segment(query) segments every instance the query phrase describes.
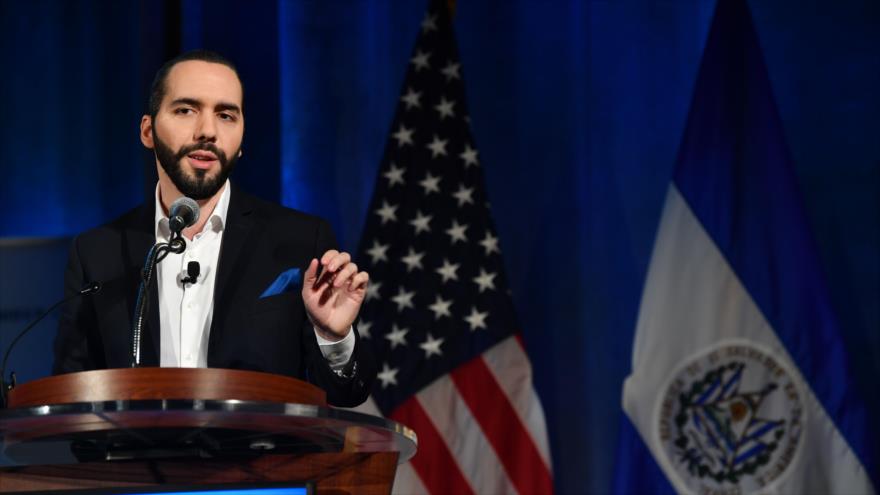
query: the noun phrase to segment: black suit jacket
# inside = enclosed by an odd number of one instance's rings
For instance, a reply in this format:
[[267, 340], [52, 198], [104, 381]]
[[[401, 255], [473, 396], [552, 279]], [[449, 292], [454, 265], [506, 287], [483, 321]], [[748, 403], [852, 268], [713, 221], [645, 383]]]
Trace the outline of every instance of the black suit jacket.
[[[255, 198], [233, 187], [223, 234], [215, 285], [214, 304], [207, 359], [209, 367], [252, 370], [281, 374], [308, 380], [325, 390], [330, 404], [352, 406], [363, 402], [369, 394], [376, 370], [369, 347], [356, 341], [354, 353], [342, 377], [333, 372], [319, 350], [313, 329], [307, 317], [301, 295], [301, 280], [290, 291], [262, 298], [262, 294], [281, 273], [292, 268], [300, 268], [303, 273], [311, 260], [336, 247], [334, 234], [325, 220]], [[55, 344], [54, 374], [96, 369], [129, 367], [131, 352], [131, 327], [140, 272], [147, 252], [155, 242], [155, 205], [152, 201], [107, 224], [77, 236], [72, 244], [65, 276], [65, 294], [71, 296], [87, 282], [102, 282], [103, 288], [94, 295], [73, 299], [62, 312]], [[152, 280], [149, 312], [141, 346], [141, 360], [144, 366], [159, 366], [159, 316], [156, 276]]]

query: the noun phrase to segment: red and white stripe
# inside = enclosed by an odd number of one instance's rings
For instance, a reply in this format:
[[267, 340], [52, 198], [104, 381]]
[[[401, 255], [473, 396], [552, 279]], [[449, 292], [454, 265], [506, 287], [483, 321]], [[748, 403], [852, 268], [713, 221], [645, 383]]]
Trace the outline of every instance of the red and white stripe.
[[[410, 462], [399, 466], [393, 492], [401, 494], [424, 493], [523, 493], [553, 493], [552, 472], [543, 410], [532, 386], [530, 363], [518, 337], [511, 337], [432, 383], [396, 409], [390, 417], [412, 428], [419, 435], [418, 453]], [[371, 400], [358, 410], [374, 414], [379, 413]]]

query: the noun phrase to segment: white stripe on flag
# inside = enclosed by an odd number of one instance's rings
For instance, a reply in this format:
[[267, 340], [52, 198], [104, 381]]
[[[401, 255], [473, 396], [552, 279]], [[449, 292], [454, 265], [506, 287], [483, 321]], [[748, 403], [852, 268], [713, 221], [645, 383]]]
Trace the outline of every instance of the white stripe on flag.
[[473, 416], [467, 404], [463, 401], [450, 377], [445, 375], [416, 394], [418, 400], [445, 441], [463, 474], [469, 482], [475, 493], [479, 494], [502, 493], [517, 493], [491, 445]]
[[[449, 376], [444, 376], [417, 394], [417, 399], [446, 443], [456, 462], [476, 493], [516, 493], [516, 489], [507, 474], [494, 449]], [[520, 419], [546, 467], [552, 472], [543, 409], [532, 385], [530, 363], [517, 337], [510, 337], [485, 352], [481, 358]], [[393, 493], [400, 494], [428, 493], [427, 488], [409, 462], [398, 466]], [[382, 416], [371, 397], [364, 404], [353, 409], [363, 413]]]
[[[787, 461], [791, 463], [773, 483], [761, 490], [768, 493], [874, 493], [863, 467], [815, 397], [782, 343], [713, 241], [694, 215], [675, 186], [670, 185], [641, 303], [633, 355], [633, 371], [624, 384], [624, 408], [665, 473], [679, 492], [690, 492], [678, 459], [670, 459], [666, 452], [669, 441], [662, 443], [658, 418], [661, 414], [664, 392], [684, 364], [692, 362], [695, 356], [724, 342], [745, 342], [767, 350], [769, 356], [788, 369], [789, 376], [802, 388], [802, 434], [799, 445]], [[773, 419], [784, 416], [785, 411], [773, 411]], [[703, 377], [704, 369], [693, 375]]]
[[548, 469], [552, 472], [552, 465], [549, 450], [544, 413], [540, 402], [532, 384], [532, 372], [529, 360], [520, 342], [517, 337], [511, 337], [496, 345], [483, 354], [483, 359], [521, 419], [537, 448], [540, 455]]

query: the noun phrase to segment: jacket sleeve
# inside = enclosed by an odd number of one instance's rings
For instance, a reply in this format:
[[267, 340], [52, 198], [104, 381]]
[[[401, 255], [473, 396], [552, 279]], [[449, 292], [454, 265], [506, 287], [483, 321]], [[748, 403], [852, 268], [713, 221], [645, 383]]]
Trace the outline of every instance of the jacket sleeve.
[[[305, 350], [304, 363], [306, 367], [306, 376], [310, 382], [326, 391], [328, 403], [336, 406], [353, 407], [364, 402], [370, 394], [376, 374], [376, 368], [371, 349], [361, 341], [355, 326], [355, 347], [348, 364], [338, 373], [331, 369], [319, 348], [311, 322], [306, 315], [301, 325], [302, 348]], [[328, 249], [337, 249], [336, 239], [329, 225], [321, 219], [317, 224], [315, 251], [314, 257], [319, 259]]]
[[[100, 341], [97, 337], [97, 319], [92, 297], [74, 297], [63, 306], [59, 320], [58, 330], [54, 343], [54, 359], [52, 369], [52, 374], [59, 374], [96, 369], [105, 367], [101, 361], [104, 353], [99, 349]], [[64, 297], [73, 297], [83, 286], [87, 279], [79, 253], [79, 237], [72, 241], [64, 277]]]

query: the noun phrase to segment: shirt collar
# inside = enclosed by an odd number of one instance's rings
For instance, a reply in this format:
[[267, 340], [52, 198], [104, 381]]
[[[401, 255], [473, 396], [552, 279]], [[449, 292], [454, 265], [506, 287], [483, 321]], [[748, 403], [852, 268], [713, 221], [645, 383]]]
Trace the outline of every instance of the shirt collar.
[[[228, 178], [223, 187], [223, 191], [211, 215], [203, 228], [202, 233], [210, 228], [217, 232], [222, 231], [226, 222], [231, 193], [231, 187]], [[155, 197], [155, 234], [157, 239], [170, 239], [169, 217], [165, 214], [160, 198], [159, 186], [157, 182]]]

